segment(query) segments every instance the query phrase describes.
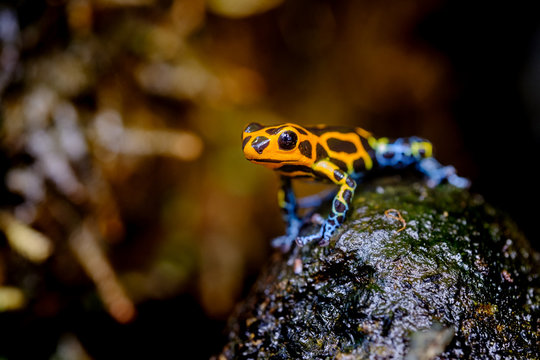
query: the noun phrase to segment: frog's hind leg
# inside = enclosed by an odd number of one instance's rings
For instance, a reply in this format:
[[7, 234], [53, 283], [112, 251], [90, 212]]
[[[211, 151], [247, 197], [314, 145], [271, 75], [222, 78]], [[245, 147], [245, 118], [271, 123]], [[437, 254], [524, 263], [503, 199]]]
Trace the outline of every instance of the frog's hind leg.
[[442, 166], [432, 155], [432, 144], [427, 140], [417, 137], [409, 137], [407, 138], [399, 138], [391, 141], [385, 138], [377, 139], [373, 145], [377, 162], [380, 167], [387, 168], [401, 169], [406, 167], [413, 166], [427, 177], [428, 181], [428, 186], [433, 187], [445, 181], [459, 188], [465, 188], [469, 187], [470, 183], [467, 179], [457, 175], [454, 166]]
[[329, 190], [324, 190], [316, 194], [303, 197], [298, 199], [297, 206], [301, 209], [312, 208], [316, 208], [320, 206], [327, 201], [335, 197], [337, 190], [335, 189], [327, 189]]
[[459, 188], [468, 188], [470, 185], [470, 181], [463, 177], [458, 176], [456, 173], [456, 169], [452, 166], [444, 166], [439, 163], [435, 158], [431, 157], [429, 158], [425, 158], [418, 162], [417, 167], [418, 170], [426, 175], [428, 179], [428, 186], [434, 187], [440, 183], [445, 180], [450, 184], [455, 186]]

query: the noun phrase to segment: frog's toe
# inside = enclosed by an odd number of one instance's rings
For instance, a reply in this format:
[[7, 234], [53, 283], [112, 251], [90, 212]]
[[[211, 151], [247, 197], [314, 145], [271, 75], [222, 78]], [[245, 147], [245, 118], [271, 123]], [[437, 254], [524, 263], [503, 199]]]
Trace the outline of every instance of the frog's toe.
[[291, 247], [294, 240], [294, 237], [285, 235], [274, 238], [271, 242], [272, 247], [280, 250], [285, 253], [289, 251]]
[[455, 174], [451, 174], [447, 179], [448, 183], [459, 188], [465, 189], [469, 188], [471, 184], [470, 180], [467, 179], [463, 177], [461, 177]]
[[327, 223], [325, 227], [325, 230], [323, 235], [319, 241], [318, 244], [320, 246], [328, 246], [330, 242], [330, 240], [335, 233], [337, 228], [335, 225], [333, 226]]
[[321, 239], [322, 235], [322, 232], [320, 231], [316, 233], [311, 235], [298, 237], [296, 238], [296, 242], [299, 247], [303, 246], [316, 240], [317, 240]]
[[328, 246], [330, 242], [330, 239], [328, 238], [323, 237], [320, 241], [319, 239], [318, 245], [324, 247]]

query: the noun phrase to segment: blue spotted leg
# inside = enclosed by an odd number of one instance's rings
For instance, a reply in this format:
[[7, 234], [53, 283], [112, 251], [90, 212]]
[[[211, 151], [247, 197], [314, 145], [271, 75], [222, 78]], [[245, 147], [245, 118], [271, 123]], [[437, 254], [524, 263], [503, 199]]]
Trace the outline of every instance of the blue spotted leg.
[[468, 188], [471, 182], [467, 179], [456, 175], [456, 169], [452, 166], [442, 166], [432, 155], [432, 144], [427, 140], [417, 137], [410, 137], [406, 138], [399, 138], [391, 141], [386, 138], [382, 138], [375, 141], [372, 145], [375, 151], [376, 162], [380, 168], [388, 168], [400, 169], [414, 165], [418, 171], [426, 175], [428, 186], [434, 187], [444, 181], [460, 188]]
[[345, 220], [346, 214], [350, 207], [351, 202], [357, 185], [355, 180], [349, 175], [340, 169], [334, 164], [328, 161], [324, 160], [314, 164], [314, 170], [323, 175], [340, 187], [332, 202], [332, 207], [329, 216], [323, 223], [318, 232], [314, 234], [297, 238], [296, 241], [300, 247], [312, 241], [319, 240], [319, 245], [323, 246], [327, 246], [331, 238], [339, 227]]
[[[296, 199], [291, 186], [291, 179], [287, 177], [281, 177], [281, 186], [278, 192], [278, 202], [282, 211], [284, 220], [287, 225], [286, 231], [286, 235], [281, 236], [273, 239], [272, 244], [273, 248], [278, 248], [285, 252], [289, 250], [292, 244], [295, 240], [299, 241], [303, 244], [321, 238], [324, 231], [322, 227], [315, 235], [303, 237], [298, 240], [299, 232], [304, 223], [309, 222], [320, 223], [317, 221], [314, 222], [312, 215], [318, 215], [319, 219], [321, 215], [314, 214], [315, 209], [325, 202], [335, 198], [337, 194], [337, 190], [326, 190], [314, 195]], [[299, 208], [304, 209], [312, 209], [304, 214], [303, 219], [297, 218], [297, 211]], [[339, 215], [335, 215], [333, 220], [327, 226], [333, 223], [337, 223], [337, 219], [340, 215], [344, 217], [344, 213], [340, 213]], [[324, 221], [322, 221], [321, 225], [324, 226]], [[341, 209], [341, 204], [337, 206]], [[335, 231], [327, 231], [330, 233]], [[348, 194], [344, 196], [347, 198]]]

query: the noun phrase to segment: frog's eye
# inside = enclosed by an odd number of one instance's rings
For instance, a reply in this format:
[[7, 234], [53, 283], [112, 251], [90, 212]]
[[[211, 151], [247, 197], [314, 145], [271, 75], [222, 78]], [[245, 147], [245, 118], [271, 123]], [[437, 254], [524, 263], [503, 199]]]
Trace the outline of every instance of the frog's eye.
[[279, 136], [278, 143], [279, 147], [284, 150], [292, 150], [296, 146], [298, 138], [296, 134], [292, 131], [285, 131]]

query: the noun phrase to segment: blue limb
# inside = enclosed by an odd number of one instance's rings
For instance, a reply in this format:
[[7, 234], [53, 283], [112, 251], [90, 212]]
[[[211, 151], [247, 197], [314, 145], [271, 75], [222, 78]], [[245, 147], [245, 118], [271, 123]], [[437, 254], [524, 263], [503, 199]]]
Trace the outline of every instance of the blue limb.
[[340, 169], [334, 164], [322, 161], [319, 165], [324, 174], [336, 184], [340, 186], [338, 191], [333, 200], [329, 216], [324, 222], [317, 233], [306, 236], [299, 237], [295, 240], [300, 247], [313, 241], [319, 240], [319, 246], [325, 246], [329, 244], [331, 238], [344, 221], [351, 204], [352, 199], [357, 185], [355, 180], [349, 175]]
[[377, 140], [374, 147], [376, 159], [379, 166], [400, 169], [410, 166], [414, 164], [417, 170], [426, 175], [428, 179], [428, 186], [433, 187], [445, 181], [459, 188], [466, 188], [470, 186], [470, 182], [468, 179], [458, 176], [454, 167], [441, 165], [432, 155], [432, 144], [428, 141], [418, 137], [410, 137], [408, 138], [400, 138], [390, 141], [384, 138]]
[[323, 239], [324, 235], [324, 230], [326, 222], [319, 228], [319, 230], [315, 233], [310, 235], [299, 237], [296, 238], [296, 242], [299, 247], [303, 246], [316, 240], [320, 240]]
[[452, 166], [444, 166], [439, 163], [435, 158], [431, 157], [429, 158], [425, 158], [418, 162], [417, 167], [418, 170], [427, 176], [428, 180], [428, 186], [433, 188], [445, 180], [450, 184], [459, 188], [468, 188], [470, 185], [470, 181], [463, 177], [458, 176], [454, 167]]
[[300, 228], [302, 224], [301, 220], [295, 217], [289, 221], [287, 227], [286, 234], [275, 238], [271, 240], [271, 246], [280, 250], [285, 253], [289, 251], [293, 243], [298, 236]]
[[296, 198], [291, 185], [291, 180], [289, 177], [281, 176], [281, 186], [278, 192], [278, 203], [282, 211], [283, 217], [286, 224], [286, 235], [281, 236], [273, 239], [271, 244], [274, 248], [278, 248], [285, 252], [289, 250], [293, 242], [298, 236], [302, 223], [296, 214], [297, 207]]
[[[298, 208], [316, 208], [320, 206], [325, 202], [336, 197], [338, 191], [334, 189], [324, 190], [317, 194], [305, 197], [298, 199]], [[330, 227], [327, 220], [323, 220], [319, 229], [316, 233], [309, 235], [296, 238], [297, 245], [302, 246], [316, 240], [320, 240], [321, 245], [327, 245], [331, 232], [333, 235], [334, 231], [326, 230], [325, 231], [325, 227]], [[304, 218], [311, 218], [315, 210], [312, 211], [305, 214]], [[334, 216], [332, 223], [336, 224], [338, 219]], [[325, 236], [327, 233], [326, 240], [324, 240]]]
[[[302, 198], [297, 200], [291, 186], [291, 179], [287, 177], [281, 177], [281, 186], [278, 192], [278, 202], [283, 214], [284, 221], [286, 222], [286, 235], [280, 236], [273, 239], [271, 243], [272, 247], [277, 248], [284, 252], [288, 252], [294, 241], [297, 240], [297, 244], [305, 244], [309, 242], [323, 238], [323, 233], [330, 234], [334, 231], [325, 231], [325, 224], [328, 220], [324, 222], [317, 233], [307, 236], [299, 237], [299, 232], [305, 221], [299, 219], [296, 212], [298, 208], [314, 208], [318, 207], [327, 200], [335, 198], [337, 191], [333, 189], [321, 191], [320, 193]], [[313, 215], [313, 211], [305, 214], [304, 219], [309, 218]], [[337, 223], [337, 219], [333, 219], [331, 223]], [[326, 236], [329, 240], [330, 235]], [[330, 227], [328, 223], [326, 227]]]
[[324, 190], [316, 194], [304, 197], [298, 199], [297, 206], [302, 209], [309, 208], [313, 208], [318, 207], [335, 196], [338, 190], [332, 189]]

